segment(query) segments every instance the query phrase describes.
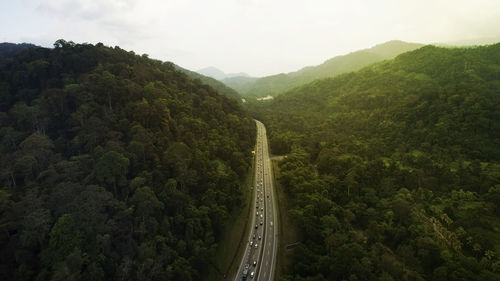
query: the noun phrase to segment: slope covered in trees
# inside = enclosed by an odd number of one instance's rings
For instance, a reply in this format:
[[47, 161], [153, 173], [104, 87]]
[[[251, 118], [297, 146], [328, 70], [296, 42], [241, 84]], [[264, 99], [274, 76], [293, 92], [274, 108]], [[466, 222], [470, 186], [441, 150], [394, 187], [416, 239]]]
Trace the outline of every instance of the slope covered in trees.
[[280, 94], [298, 86], [308, 83], [317, 79], [328, 77], [333, 77], [346, 72], [354, 71], [371, 64], [377, 62], [387, 59], [391, 59], [402, 53], [416, 49], [423, 46], [422, 44], [404, 42], [395, 40], [380, 44], [368, 49], [361, 50], [345, 55], [332, 58], [317, 66], [312, 66], [306, 67], [298, 71], [285, 74], [283, 73], [256, 79], [235, 77], [222, 80], [227, 85], [235, 89], [241, 94], [245, 96], [263, 96]]
[[4, 65], [7, 61], [11, 60], [14, 55], [18, 52], [27, 49], [35, 47], [37, 47], [36, 45], [25, 43], [16, 44], [14, 43], [2, 42], [4, 43], [0, 43], [0, 67]]
[[191, 71], [176, 65], [174, 65], [175, 68], [180, 71], [184, 73], [193, 79], [200, 79], [204, 84], [208, 85], [213, 88], [219, 93], [226, 96], [234, 99], [238, 101], [239, 102], [241, 102], [241, 96], [233, 89], [227, 86], [223, 83], [211, 77], [206, 76], [193, 71]]
[[240, 182], [249, 167], [256, 126], [236, 102], [218, 94], [215, 90], [177, 71], [171, 63], [164, 63], [120, 49], [98, 45], [80, 44], [58, 40], [54, 49], [34, 48], [18, 53], [0, 71], [0, 280], [202, 280], [205, 271], [211, 264], [223, 224], [231, 209], [240, 203]]
[[288, 214], [301, 230], [303, 240], [294, 252], [293, 269], [283, 280], [500, 280], [500, 44], [464, 49], [448, 49], [428, 46], [361, 70], [331, 79], [319, 80], [294, 90], [271, 101], [254, 104], [251, 109], [268, 127], [273, 154], [288, 154], [280, 163], [280, 181], [291, 198], [293, 207]]

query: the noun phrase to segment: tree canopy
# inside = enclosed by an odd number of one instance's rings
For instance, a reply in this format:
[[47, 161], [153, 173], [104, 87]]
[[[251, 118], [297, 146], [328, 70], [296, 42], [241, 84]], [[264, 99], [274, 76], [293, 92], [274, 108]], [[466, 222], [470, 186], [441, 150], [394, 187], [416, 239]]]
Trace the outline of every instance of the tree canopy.
[[255, 140], [255, 124], [237, 102], [222, 95], [212, 88], [176, 70], [173, 64], [153, 60], [116, 47], [112, 48], [103, 45], [79, 44], [58, 39], [52, 50], [33, 46], [11, 55], [0, 67], [0, 280], [201, 280], [213, 261], [214, 252], [230, 211], [240, 204], [242, 181], [250, 166], [252, 148]]
[[429, 46], [403, 54], [390, 61], [382, 62], [355, 72], [328, 79], [318, 80], [293, 90], [270, 101], [249, 104], [249, 110], [267, 125], [273, 154], [287, 154], [280, 164], [279, 181], [292, 201], [292, 207], [287, 213], [299, 228], [302, 239], [293, 256], [293, 267], [282, 280], [500, 280], [500, 215], [499, 211], [500, 171], [500, 44], [473, 48], [441, 48]]

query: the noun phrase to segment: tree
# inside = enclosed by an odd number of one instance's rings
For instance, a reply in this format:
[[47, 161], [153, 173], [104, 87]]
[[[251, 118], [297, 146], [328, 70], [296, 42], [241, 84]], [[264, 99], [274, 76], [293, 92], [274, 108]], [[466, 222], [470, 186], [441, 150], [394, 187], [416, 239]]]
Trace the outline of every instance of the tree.
[[155, 194], [151, 188], [147, 186], [144, 186], [137, 189], [136, 190], [130, 200], [136, 207], [136, 213], [144, 220], [145, 217], [151, 216], [161, 211], [164, 206], [162, 202], [158, 200]]
[[85, 239], [83, 233], [79, 230], [77, 225], [73, 218], [70, 214], [65, 214], [58, 218], [58, 219], [50, 231], [49, 236], [49, 246], [42, 255], [45, 265], [54, 265], [65, 260], [67, 256], [77, 248], [81, 248]]
[[96, 179], [100, 182], [108, 185], [112, 185], [115, 196], [118, 196], [117, 186], [122, 187], [127, 184], [126, 174], [127, 175], [130, 162], [128, 158], [117, 152], [113, 151], [109, 151], [104, 154], [95, 165], [95, 171]]

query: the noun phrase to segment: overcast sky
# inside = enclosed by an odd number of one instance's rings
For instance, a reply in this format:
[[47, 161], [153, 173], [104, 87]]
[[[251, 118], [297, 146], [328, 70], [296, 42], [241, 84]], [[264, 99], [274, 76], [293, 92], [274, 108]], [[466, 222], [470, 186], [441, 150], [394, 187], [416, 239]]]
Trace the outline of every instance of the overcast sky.
[[296, 70], [307, 65], [316, 65], [332, 57], [395, 39], [420, 43], [446, 42], [484, 37], [498, 37], [500, 33], [500, 0], [266, 0], [60, 0], [0, 0], [0, 42], [28, 42], [49, 47], [59, 38], [78, 43], [94, 43], [101, 42], [109, 46], [117, 45], [126, 50], [132, 50], [139, 54], [147, 53], [152, 58], [171, 61], [188, 69], [195, 70], [209, 66], [214, 66], [226, 72], [246, 72], [254, 76], [260, 76]]

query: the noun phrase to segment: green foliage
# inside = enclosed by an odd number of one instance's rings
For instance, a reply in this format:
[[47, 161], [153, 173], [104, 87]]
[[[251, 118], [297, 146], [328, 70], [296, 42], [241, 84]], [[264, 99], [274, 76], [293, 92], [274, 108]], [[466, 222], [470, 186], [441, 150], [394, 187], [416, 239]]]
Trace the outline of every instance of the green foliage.
[[467, 49], [447, 49], [428, 46], [361, 70], [331, 79], [318, 80], [264, 103], [251, 104], [249, 108], [267, 125], [273, 152], [288, 154], [280, 163], [280, 182], [294, 202], [289, 214], [301, 230], [303, 239], [294, 254], [294, 268], [284, 279], [293, 280], [500, 280], [499, 261], [500, 253], [498, 200], [500, 148], [500, 86], [500, 44]]
[[125, 157], [119, 153], [114, 151], [109, 151], [104, 154], [98, 161], [95, 166], [95, 172], [97, 181], [103, 184], [113, 185], [116, 195], [116, 186], [123, 186], [127, 184], [127, 174], [130, 161]]
[[336, 76], [344, 73], [361, 69], [361, 68], [374, 63], [393, 58], [402, 53], [422, 47], [423, 45], [415, 43], [409, 43], [401, 41], [390, 41], [371, 48], [354, 52], [349, 54], [332, 58], [319, 65], [315, 66], [306, 67], [294, 72], [277, 74], [256, 79], [243, 77], [227, 78], [223, 80], [225, 84], [235, 89], [243, 96], [250, 96], [263, 97], [269, 95], [275, 96], [286, 92], [294, 88], [311, 82], [317, 79]]
[[206, 76], [200, 74], [196, 72], [188, 70], [176, 65], [174, 65], [175, 68], [181, 72], [185, 73], [187, 75], [193, 79], [197, 79], [201, 80], [201, 82], [213, 88], [223, 95], [234, 99], [239, 102], [241, 101], [241, 96], [233, 89], [227, 86], [223, 83], [213, 78]]
[[84, 240], [83, 233], [79, 231], [76, 223], [70, 214], [65, 214], [60, 216], [52, 228], [49, 234], [49, 240], [48, 247], [45, 251], [46, 259], [45, 263], [50, 266], [62, 261], [76, 248], [81, 248]]
[[228, 214], [241, 201], [240, 180], [250, 166], [251, 152], [255, 139], [255, 123], [234, 100], [227, 98], [212, 88], [177, 71], [171, 63], [164, 63], [120, 49], [58, 40], [52, 49], [33, 47], [20, 52], [0, 62], [0, 280], [201, 280], [213, 262], [213, 256]]

